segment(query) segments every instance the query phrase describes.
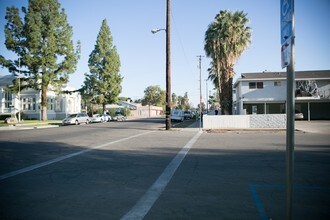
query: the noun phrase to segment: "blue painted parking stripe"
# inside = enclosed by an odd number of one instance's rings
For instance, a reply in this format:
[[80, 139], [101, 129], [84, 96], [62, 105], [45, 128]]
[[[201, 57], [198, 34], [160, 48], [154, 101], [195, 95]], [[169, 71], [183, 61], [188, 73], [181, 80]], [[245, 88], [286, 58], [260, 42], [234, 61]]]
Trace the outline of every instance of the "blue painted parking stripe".
[[[261, 220], [268, 220], [268, 218], [264, 208], [264, 206], [257, 192], [257, 188], [275, 189], [285, 190], [285, 185], [281, 184], [250, 184], [249, 186], [249, 190], [252, 195], [253, 200], [257, 209]], [[299, 190], [315, 190], [330, 191], [330, 187], [328, 186], [310, 186], [298, 185], [294, 185], [294, 189]]]
[[258, 193], [256, 191], [256, 185], [252, 185], [254, 184], [250, 185], [249, 186], [249, 191], [251, 192], [252, 196], [253, 199], [259, 213], [260, 219], [262, 220], [266, 220], [268, 219], [264, 209], [264, 207], [259, 196], [258, 197]]

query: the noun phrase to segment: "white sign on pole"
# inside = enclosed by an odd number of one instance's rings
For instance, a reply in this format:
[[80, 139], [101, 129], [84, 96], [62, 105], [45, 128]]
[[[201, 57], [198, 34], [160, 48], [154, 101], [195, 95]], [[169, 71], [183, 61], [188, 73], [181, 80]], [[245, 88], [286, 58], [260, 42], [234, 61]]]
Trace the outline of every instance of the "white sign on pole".
[[281, 64], [282, 68], [284, 68], [288, 66], [289, 64], [290, 66], [291, 49], [291, 37], [290, 37], [282, 44], [281, 51]]
[[282, 68], [284, 68], [290, 65], [291, 50], [292, 30], [292, 25], [293, 5], [293, 0], [281, 0], [281, 51], [281, 63]]

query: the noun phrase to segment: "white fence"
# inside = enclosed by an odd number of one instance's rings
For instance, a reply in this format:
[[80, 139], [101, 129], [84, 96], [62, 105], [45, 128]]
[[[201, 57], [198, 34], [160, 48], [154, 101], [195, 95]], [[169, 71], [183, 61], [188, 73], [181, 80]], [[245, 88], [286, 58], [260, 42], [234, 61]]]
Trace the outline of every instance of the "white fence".
[[267, 128], [286, 129], [286, 114], [266, 114], [262, 115], [260, 114], [255, 115], [204, 115], [203, 120], [203, 129], [245, 129], [256, 128], [254, 129], [263, 128]]

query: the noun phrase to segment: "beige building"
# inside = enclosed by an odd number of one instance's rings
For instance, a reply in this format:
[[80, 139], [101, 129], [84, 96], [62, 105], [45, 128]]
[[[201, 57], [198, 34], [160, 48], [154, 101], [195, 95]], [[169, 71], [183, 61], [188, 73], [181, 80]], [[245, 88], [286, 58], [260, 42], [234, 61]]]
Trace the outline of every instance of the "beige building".
[[143, 106], [139, 103], [134, 103], [128, 102], [120, 101], [119, 100], [118, 105], [125, 107], [123, 108], [129, 108], [131, 112], [131, 116], [136, 117], [158, 117], [163, 115], [163, 108], [158, 106], [148, 106], [150, 105]]

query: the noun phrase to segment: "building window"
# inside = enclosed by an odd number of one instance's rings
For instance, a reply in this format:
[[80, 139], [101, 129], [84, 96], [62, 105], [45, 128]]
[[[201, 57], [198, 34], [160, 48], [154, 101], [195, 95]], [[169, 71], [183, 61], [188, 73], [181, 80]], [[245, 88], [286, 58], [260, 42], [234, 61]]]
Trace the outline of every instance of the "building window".
[[47, 98], [48, 109], [51, 110], [55, 109], [54, 108], [54, 99], [52, 98]]
[[277, 86], [281, 86], [281, 81], [274, 81], [274, 86], [276, 87]]
[[259, 89], [263, 89], [263, 82], [249, 82], [249, 89], [257, 89], [255, 88]]
[[255, 89], [256, 87], [256, 83], [254, 82], [249, 82], [249, 89]]
[[59, 112], [62, 111], [62, 106], [61, 108], [62, 104], [62, 101], [58, 98], [56, 98], [55, 101], [55, 111]]
[[31, 97], [26, 97], [22, 99], [22, 106], [23, 110], [35, 110], [36, 108], [36, 99]]
[[263, 87], [263, 82], [257, 82], [257, 89], [262, 89]]
[[5, 92], [5, 108], [11, 108], [12, 106], [12, 94], [9, 92]]

